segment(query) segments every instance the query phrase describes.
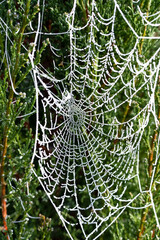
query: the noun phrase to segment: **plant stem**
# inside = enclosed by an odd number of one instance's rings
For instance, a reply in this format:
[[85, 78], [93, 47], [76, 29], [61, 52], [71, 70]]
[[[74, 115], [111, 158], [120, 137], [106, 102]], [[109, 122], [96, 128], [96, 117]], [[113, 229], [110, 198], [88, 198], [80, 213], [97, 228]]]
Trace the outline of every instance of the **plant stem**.
[[81, 7], [83, 12], [84, 19], [85, 25], [87, 22], [89, 17], [88, 16], [88, 12], [87, 3], [85, 6], [83, 0], [80, 0]]
[[9, 239], [8, 236], [7, 232], [8, 230], [6, 218], [7, 218], [7, 208], [5, 196], [6, 195], [6, 191], [5, 174], [5, 169], [4, 171], [5, 165], [5, 161], [7, 152], [8, 144], [9, 125], [9, 121], [11, 105], [13, 97], [14, 94], [12, 89], [10, 89], [9, 98], [8, 105], [7, 103], [6, 118], [6, 124], [4, 129], [3, 146], [2, 156], [1, 165], [0, 177], [1, 181], [1, 199], [2, 213], [3, 225], [5, 232], [6, 238]]
[[149, 177], [153, 176], [152, 175], [152, 171], [153, 161], [154, 150], [155, 148], [155, 143], [157, 139], [158, 133], [158, 131], [156, 130], [153, 135], [152, 140], [150, 153], [149, 160], [149, 165], [148, 169]]
[[[6, 124], [4, 128], [3, 141], [2, 159], [1, 160], [0, 170], [1, 190], [1, 198], [2, 214], [3, 226], [3, 230], [5, 230], [5, 235], [7, 240], [9, 239], [8, 233], [7, 220], [7, 207], [5, 195], [6, 195], [6, 190], [5, 173], [6, 157], [8, 146], [9, 125], [10, 122], [11, 106], [13, 100], [14, 94], [12, 87], [11, 89], [10, 87], [9, 97], [6, 112]], [[19, 67], [19, 63], [21, 48], [23, 36], [24, 31], [27, 24], [27, 17], [29, 13], [30, 5], [30, 1], [32, 0], [27, 0], [26, 5], [24, 17], [23, 19], [21, 28], [19, 34], [18, 32], [19, 35], [17, 43], [16, 52], [16, 58], [14, 68], [11, 75], [12, 77], [13, 86], [15, 87], [15, 83], [17, 75], [17, 72]]]
[[1, 178], [1, 199], [2, 213], [3, 225], [5, 232], [6, 230], [5, 234], [7, 237], [8, 240], [7, 232], [8, 228], [7, 227], [6, 216], [7, 218], [7, 209], [5, 196], [6, 194], [6, 185], [4, 176], [5, 176], [4, 168], [6, 155], [7, 151], [7, 131], [8, 133], [7, 128], [6, 126], [5, 131], [3, 143], [2, 162], [1, 160], [1, 170], [0, 174]]
[[148, 212], [149, 208], [148, 206], [144, 212], [142, 212], [141, 219], [140, 230], [138, 234], [137, 240], [141, 240], [142, 234], [143, 236], [144, 228], [144, 227], [146, 219]]
[[[149, 157], [149, 161], [148, 161], [149, 163], [148, 172], [150, 180], [152, 175], [153, 161], [154, 154], [155, 148], [155, 144], [157, 139], [158, 133], [158, 131], [157, 128], [153, 135], [151, 143], [151, 148]], [[140, 240], [142, 235], [143, 235], [144, 229], [144, 224], [148, 213], [149, 207], [147, 207], [145, 211], [142, 213], [140, 227], [140, 231], [139, 231], [137, 240]], [[158, 111], [158, 115], [159, 125], [160, 123], [160, 107], [159, 105]], [[154, 182], [153, 180], [152, 186], [153, 188]], [[156, 171], [155, 175], [157, 173]], [[149, 200], [150, 202], [150, 197]]]

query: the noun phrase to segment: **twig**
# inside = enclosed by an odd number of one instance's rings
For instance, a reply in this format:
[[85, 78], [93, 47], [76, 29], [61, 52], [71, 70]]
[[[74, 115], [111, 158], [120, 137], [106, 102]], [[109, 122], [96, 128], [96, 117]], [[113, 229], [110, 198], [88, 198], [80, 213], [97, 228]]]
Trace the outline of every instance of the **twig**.
[[[3, 226], [3, 230], [5, 230], [4, 234], [5, 234], [7, 240], [9, 239], [8, 233], [7, 220], [7, 210], [6, 197], [5, 199], [6, 194], [6, 190], [5, 173], [5, 163], [8, 146], [8, 141], [9, 127], [11, 108], [11, 104], [13, 100], [14, 94], [13, 90], [14, 89], [10, 88], [8, 104], [7, 103], [6, 116], [6, 124], [4, 129], [3, 140], [3, 146], [1, 163], [0, 167], [0, 171], [1, 189], [1, 198], [2, 214]], [[27, 24], [27, 17], [29, 12], [30, 6], [30, 1], [32, 0], [27, 0], [26, 5], [24, 17], [22, 22], [22, 26], [20, 31], [18, 40], [17, 45], [16, 54], [16, 58], [14, 68], [12, 73], [12, 77], [13, 87], [15, 87], [15, 83], [18, 69], [19, 67], [19, 61], [20, 57], [21, 45], [23, 37], [23, 34], [25, 30], [25, 28]]]

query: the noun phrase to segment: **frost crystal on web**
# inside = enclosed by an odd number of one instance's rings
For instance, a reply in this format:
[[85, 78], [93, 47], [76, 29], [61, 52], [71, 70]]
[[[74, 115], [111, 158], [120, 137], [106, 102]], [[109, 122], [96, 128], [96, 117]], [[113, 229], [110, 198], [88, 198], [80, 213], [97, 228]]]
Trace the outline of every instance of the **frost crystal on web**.
[[[50, 43], [50, 48], [53, 58], [54, 74], [41, 64], [34, 66], [34, 59], [36, 47], [30, 57], [33, 68], [33, 75], [37, 96], [37, 130], [33, 161], [36, 167], [40, 168], [40, 172], [35, 169], [34, 171], [60, 217], [71, 239], [73, 239], [71, 228], [75, 227], [81, 229], [81, 233], [85, 239], [97, 239], [106, 229], [112, 225], [127, 208], [139, 209], [152, 207], [155, 215], [157, 225], [159, 229], [159, 222], [153, 197], [152, 191], [159, 151], [157, 147], [154, 165], [151, 174], [150, 186], [147, 190], [142, 186], [140, 176], [145, 167], [141, 162], [140, 155], [144, 133], [151, 119], [157, 130], [159, 123], [155, 99], [155, 93], [159, 79], [159, 47], [155, 48], [149, 60], [142, 53], [142, 45], [144, 41], [154, 41], [160, 37], [156, 34], [155, 28], [160, 26], [159, 19], [159, 12], [150, 14], [141, 12], [140, 1], [133, 1], [133, 11], [137, 11], [139, 15], [138, 21], [144, 26], [152, 29], [154, 26], [154, 32], [150, 35], [144, 34], [134, 27], [128, 16], [121, 9], [119, 1], [114, 0], [109, 2], [106, 15], [98, 6], [98, 1], [92, 0], [91, 6], [87, 13], [85, 25], [79, 20], [77, 10], [79, 2], [75, 0], [71, 12], [67, 16], [68, 32], [48, 34], [42, 32], [42, 25], [43, 13], [39, 21], [34, 45], [38, 44], [38, 37], [47, 35], [51, 39], [60, 35], [66, 37], [66, 50], [68, 54], [67, 45], [69, 41], [69, 54], [63, 57], [63, 62], [59, 63], [56, 59], [62, 57], [60, 50]], [[122, 22], [132, 38], [130, 49], [120, 46], [120, 40], [117, 33], [121, 26]], [[144, 197], [149, 194], [149, 202], [144, 205], [138, 205], [139, 199]], [[130, 192], [131, 186], [135, 187], [134, 193]], [[43, 10], [45, 7], [45, 2], [43, 2]], [[116, 21], [121, 18], [121, 22]]]

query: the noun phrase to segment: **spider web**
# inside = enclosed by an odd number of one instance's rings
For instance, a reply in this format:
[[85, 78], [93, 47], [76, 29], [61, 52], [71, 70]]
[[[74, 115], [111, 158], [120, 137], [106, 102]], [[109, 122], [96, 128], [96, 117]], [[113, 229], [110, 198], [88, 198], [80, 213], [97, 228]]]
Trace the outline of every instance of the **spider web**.
[[[121, 9], [120, 5], [117, 0], [112, 1], [112, 7], [109, 16], [102, 16], [94, 0], [88, 12], [86, 24], [82, 26], [78, 20], [77, 7], [79, 3], [75, 0], [71, 12], [67, 16], [68, 31], [60, 34], [69, 37], [69, 55], [63, 56], [64, 62], [57, 64], [56, 58], [61, 58], [59, 49], [50, 44], [50, 50], [54, 57], [53, 63], [54, 69], [54, 75], [40, 63], [37, 67], [34, 63], [35, 48], [30, 56], [37, 97], [37, 119], [35, 148], [32, 162], [41, 169], [34, 171], [62, 221], [71, 239], [74, 238], [71, 231], [72, 227], [80, 229], [85, 239], [96, 239], [109, 227], [113, 224], [126, 208], [140, 209], [152, 206], [158, 229], [159, 223], [153, 199], [152, 189], [159, 152], [159, 148], [156, 149], [156, 155], [149, 188], [144, 190], [141, 183], [140, 171], [144, 171], [140, 163], [141, 142], [146, 128], [152, 119], [157, 130], [159, 123], [155, 100], [155, 93], [159, 78], [159, 47], [155, 50], [148, 61], [146, 56], [141, 56], [139, 47], [142, 40], [148, 41], [160, 39], [154, 32], [149, 37], [139, 33], [132, 25]], [[129, 51], [124, 51], [117, 45], [117, 16], [122, 19], [134, 40]], [[138, 10], [141, 23], [148, 27], [159, 27], [159, 12], [150, 14], [142, 13], [140, 6], [140, 1], [133, 1], [134, 7]], [[35, 39], [35, 47], [38, 42], [39, 36], [46, 35], [53, 38], [59, 35], [55, 33], [51, 34], [42, 33], [42, 22], [45, 5], [44, 0], [42, 15], [39, 15], [39, 21]], [[133, 206], [133, 203], [147, 194], [151, 197], [148, 204]], [[130, 194], [130, 189], [134, 184], [135, 188], [134, 193]], [[133, 112], [128, 114], [130, 108]], [[157, 140], [159, 145], [160, 135]], [[139, 100], [144, 97], [144, 101]]]

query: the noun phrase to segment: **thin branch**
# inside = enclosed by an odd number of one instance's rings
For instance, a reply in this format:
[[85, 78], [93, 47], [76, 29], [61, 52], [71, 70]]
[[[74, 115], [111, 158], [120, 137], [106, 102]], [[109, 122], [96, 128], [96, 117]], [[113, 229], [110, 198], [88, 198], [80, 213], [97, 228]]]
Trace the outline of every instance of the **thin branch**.
[[[1, 160], [0, 170], [1, 190], [1, 198], [2, 214], [3, 226], [3, 230], [5, 230], [4, 234], [5, 234], [7, 240], [9, 239], [8, 233], [7, 220], [7, 210], [6, 197], [5, 199], [6, 194], [6, 190], [5, 173], [6, 157], [8, 146], [8, 142], [9, 126], [11, 110], [11, 105], [13, 100], [14, 94], [13, 90], [14, 89], [10, 88], [9, 97], [6, 112], [6, 124], [4, 128], [3, 141], [2, 159]], [[25, 30], [25, 28], [27, 24], [27, 18], [29, 13], [30, 5], [30, 0], [27, 0], [26, 5], [24, 17], [22, 22], [22, 26], [20, 30], [19, 36], [17, 44], [16, 54], [16, 58], [13, 72], [12, 73], [12, 77], [13, 85], [15, 88], [15, 83], [19, 66], [19, 62], [21, 47], [23, 38], [23, 34]]]

